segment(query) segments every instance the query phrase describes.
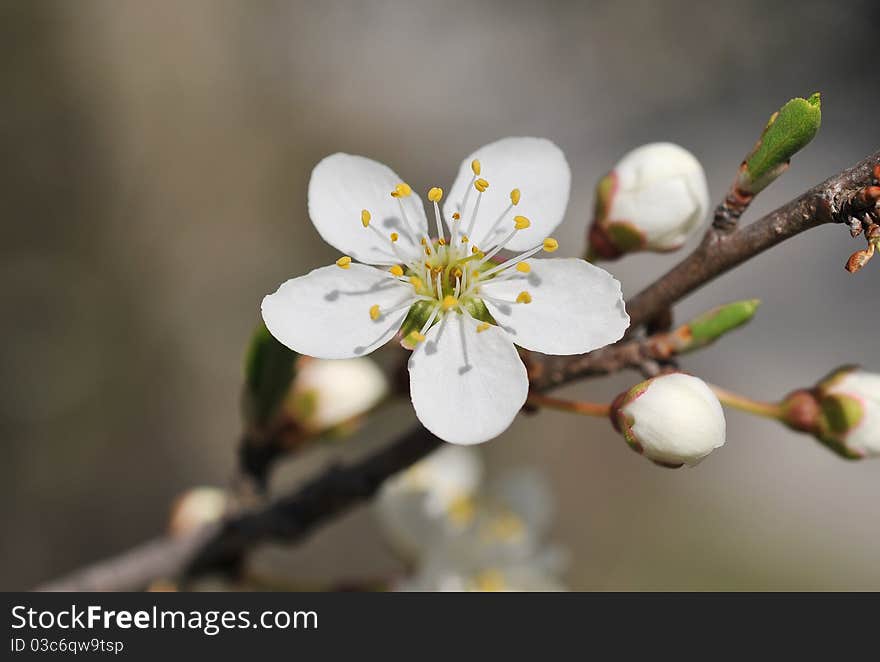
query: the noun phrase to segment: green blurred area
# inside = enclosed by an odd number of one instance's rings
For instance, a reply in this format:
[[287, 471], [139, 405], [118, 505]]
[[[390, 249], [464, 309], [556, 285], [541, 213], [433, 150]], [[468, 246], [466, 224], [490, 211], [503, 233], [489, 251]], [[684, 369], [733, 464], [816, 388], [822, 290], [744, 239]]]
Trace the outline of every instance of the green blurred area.
[[[815, 140], [753, 205], [752, 219], [877, 148], [880, 140], [874, 7], [872, 3], [510, 2], [117, 2], [6, 2], [0, 9], [0, 74], [5, 94], [0, 113], [2, 234], [0, 266], [1, 346], [0, 589], [23, 589], [162, 531], [172, 497], [193, 483], [227, 484], [234, 467], [243, 355], [263, 297], [285, 279], [337, 258], [309, 224], [305, 199], [309, 171], [321, 157], [336, 151], [364, 154], [389, 164], [418, 190], [448, 185], [461, 159], [477, 146], [507, 135], [546, 135], [564, 148], [574, 172], [574, 186], [559, 254], [580, 255], [596, 182], [623, 153], [643, 142], [671, 139], [693, 151], [705, 165], [714, 199], [720, 200], [770, 113], [791, 97], [822, 90], [824, 126]], [[636, 456], [604, 423], [544, 412], [524, 419], [485, 449], [493, 466], [533, 463], [550, 477], [559, 503], [554, 537], [572, 550], [569, 584], [577, 589], [879, 589], [880, 462], [844, 463], [806, 437], [730, 412], [727, 445], [694, 470], [664, 471]], [[876, 265], [853, 277], [841, 268], [856, 245], [841, 228], [822, 228], [795, 239], [690, 297], [677, 312], [681, 321], [723, 302], [758, 297], [764, 302], [753, 323], [685, 362], [686, 369], [734, 389], [769, 399], [816, 380], [836, 365], [857, 361], [876, 371]], [[370, 574], [393, 565], [367, 512], [362, 509], [314, 537], [305, 549], [289, 553], [291, 566], [306, 576]], [[670, 266], [675, 257], [638, 255], [610, 266], [631, 295]], [[570, 388], [570, 393], [609, 398], [637, 381], [632, 374]], [[382, 419], [343, 450], [378, 442], [401, 421]], [[285, 471], [287, 481], [319, 465], [332, 450]], [[352, 561], [351, 541], [363, 551]]]

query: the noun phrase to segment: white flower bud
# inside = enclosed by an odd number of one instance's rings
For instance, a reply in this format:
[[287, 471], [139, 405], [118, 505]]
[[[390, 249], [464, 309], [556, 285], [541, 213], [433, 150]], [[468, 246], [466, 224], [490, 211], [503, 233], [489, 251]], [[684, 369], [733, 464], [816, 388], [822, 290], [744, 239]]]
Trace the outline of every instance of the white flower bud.
[[315, 433], [330, 430], [354, 421], [379, 403], [389, 391], [387, 381], [381, 370], [371, 359], [365, 358], [326, 360], [303, 357], [298, 361], [296, 374], [287, 403], [292, 416], [305, 430]]
[[595, 218], [590, 233], [591, 250], [598, 258], [613, 259], [625, 253], [643, 250], [664, 252], [678, 249], [701, 227], [709, 212], [709, 196], [705, 174], [699, 162], [688, 150], [671, 143], [651, 143], [635, 149], [624, 156], [598, 186]]
[[683, 465], [694, 466], [715, 449], [725, 444], [726, 422], [720, 402], [710, 388], [701, 379], [681, 373], [672, 373], [645, 381], [619, 397], [614, 404], [613, 421], [632, 448], [662, 466], [677, 467]]
[[169, 530], [172, 535], [184, 535], [221, 519], [226, 513], [229, 503], [228, 494], [220, 488], [203, 486], [190, 489], [180, 495], [173, 504], [169, 523]]
[[820, 437], [836, 446], [844, 455], [854, 458], [862, 458], [880, 455], [880, 375], [868, 372], [856, 367], [848, 367], [837, 371], [819, 385], [821, 414]]

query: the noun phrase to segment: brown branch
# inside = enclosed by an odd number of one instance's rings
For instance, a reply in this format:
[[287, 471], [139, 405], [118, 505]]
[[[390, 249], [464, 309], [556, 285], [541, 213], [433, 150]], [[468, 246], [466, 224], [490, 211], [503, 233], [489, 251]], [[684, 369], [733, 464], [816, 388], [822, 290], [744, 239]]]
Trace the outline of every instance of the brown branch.
[[630, 331], [634, 330], [692, 292], [747, 260], [800, 233], [826, 223], [849, 223], [850, 218], [869, 210], [860, 193], [872, 184], [872, 171], [880, 162], [880, 150], [852, 167], [814, 187], [796, 199], [754, 222], [730, 234], [723, 234], [713, 228], [709, 229], [699, 247], [688, 257], [653, 284], [626, 303], [632, 321]]
[[[385, 479], [413, 464], [440, 445], [440, 440], [418, 426], [386, 448], [349, 466], [333, 466], [295, 492], [263, 508], [234, 517], [218, 527], [205, 529], [186, 538], [162, 538], [41, 587], [45, 590], [119, 590], [143, 588], [152, 580], [182, 575], [193, 576], [213, 570], [235, 568], [246, 551], [264, 540], [297, 542], [323, 523], [372, 497]], [[750, 258], [806, 230], [825, 223], [848, 223], [849, 217], [867, 211], [860, 197], [861, 190], [873, 184], [870, 171], [880, 163], [880, 151], [820, 185], [750, 225], [723, 236], [710, 228], [700, 246], [671, 271], [631, 300], [627, 306], [634, 330], [646, 324], [689, 293]], [[533, 390], [545, 390], [576, 378], [612, 372], [644, 362], [647, 344], [637, 341], [626, 341], [582, 356], [554, 357], [526, 354]]]

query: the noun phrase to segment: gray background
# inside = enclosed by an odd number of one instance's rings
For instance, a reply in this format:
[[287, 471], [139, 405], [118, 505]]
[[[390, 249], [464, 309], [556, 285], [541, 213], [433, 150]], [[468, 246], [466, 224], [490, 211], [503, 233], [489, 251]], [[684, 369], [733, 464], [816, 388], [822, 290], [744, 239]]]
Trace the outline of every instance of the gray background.
[[[825, 126], [787, 175], [759, 198], [751, 219], [878, 148], [877, 14], [870, 3], [752, 2], [215, 2], [6, 2], [0, 11], [2, 211], [0, 460], [0, 588], [21, 589], [160, 532], [172, 496], [193, 483], [225, 484], [233, 470], [243, 347], [257, 318], [260, 298], [284, 279], [336, 259], [307, 220], [305, 192], [309, 170], [322, 156], [342, 149], [388, 162], [418, 190], [448, 184], [461, 158], [477, 146], [507, 135], [546, 135], [564, 148], [574, 171], [574, 187], [560, 253], [579, 254], [596, 179], [628, 149], [653, 139], [680, 142], [702, 159], [716, 201], [771, 112], [790, 97], [823, 91]], [[550, 412], [524, 419], [484, 449], [494, 468], [531, 463], [549, 476], [559, 502], [555, 538], [572, 550], [569, 584], [577, 589], [879, 589], [880, 462], [848, 463], [779, 426], [730, 412], [727, 445], [694, 470], [663, 471], [633, 454], [605, 423]], [[825, 227], [797, 238], [687, 299], [678, 307], [679, 320], [724, 301], [759, 296], [765, 303], [754, 323], [711, 350], [686, 360], [687, 369], [724, 385], [770, 399], [812, 381], [837, 364], [856, 361], [876, 370], [878, 263], [851, 277], [841, 267], [857, 247], [842, 228]], [[365, 508], [319, 532], [307, 548], [284, 556], [299, 577], [347, 577], [395, 568]], [[381, 420], [342, 448], [329, 449], [281, 472], [279, 486], [320, 465], [330, 453], [358, 453], [400, 424]], [[671, 265], [675, 257], [640, 256], [609, 266], [632, 295]], [[569, 393], [607, 399], [635, 381], [632, 374], [570, 388]]]

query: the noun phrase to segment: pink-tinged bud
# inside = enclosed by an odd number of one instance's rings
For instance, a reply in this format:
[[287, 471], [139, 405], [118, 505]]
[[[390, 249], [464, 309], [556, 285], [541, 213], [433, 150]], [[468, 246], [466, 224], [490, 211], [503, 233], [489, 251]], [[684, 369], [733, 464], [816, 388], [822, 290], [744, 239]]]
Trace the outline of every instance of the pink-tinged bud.
[[601, 259], [614, 259], [626, 253], [640, 251], [664, 252], [678, 249], [701, 227], [709, 212], [709, 197], [705, 174], [698, 160], [684, 148], [671, 143], [651, 143], [629, 152], [597, 186], [595, 216], [589, 237], [591, 254]]
[[880, 455], [880, 374], [870, 373], [856, 366], [847, 366], [837, 370], [820, 382], [815, 390], [821, 411], [815, 433], [821, 441], [843, 456], [854, 459], [871, 457]]
[[790, 427], [801, 432], [815, 433], [821, 413], [821, 408], [814, 391], [803, 389], [789, 394], [781, 404], [785, 423]]
[[726, 436], [726, 423], [720, 402], [710, 388], [701, 379], [681, 373], [673, 373], [659, 376], [641, 383], [617, 398], [612, 405], [611, 419], [616, 429], [622, 433], [630, 447], [659, 465], [669, 467], [694, 466], [715, 449], [724, 445]]

